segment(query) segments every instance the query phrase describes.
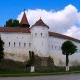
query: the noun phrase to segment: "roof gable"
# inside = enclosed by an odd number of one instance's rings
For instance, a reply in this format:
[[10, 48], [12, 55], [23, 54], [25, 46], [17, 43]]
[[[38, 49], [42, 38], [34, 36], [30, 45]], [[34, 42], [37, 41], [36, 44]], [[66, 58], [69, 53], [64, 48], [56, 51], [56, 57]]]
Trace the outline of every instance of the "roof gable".
[[32, 26], [32, 27], [36, 26], [40, 26], [49, 28], [49, 26], [45, 24], [41, 18], [33, 25]]

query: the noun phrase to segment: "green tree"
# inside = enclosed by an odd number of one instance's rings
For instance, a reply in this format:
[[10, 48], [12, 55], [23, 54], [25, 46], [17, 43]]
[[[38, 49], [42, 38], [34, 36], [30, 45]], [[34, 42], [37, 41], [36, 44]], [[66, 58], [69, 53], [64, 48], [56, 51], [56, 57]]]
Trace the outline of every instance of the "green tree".
[[69, 55], [71, 55], [75, 53], [77, 49], [77, 47], [70, 41], [65, 41], [62, 45], [61, 50], [62, 48], [62, 54], [65, 55], [66, 55], [66, 71], [69, 71], [69, 67], [68, 62], [69, 64]]
[[18, 20], [8, 19], [10, 20], [6, 21], [5, 27], [14, 27], [19, 26], [19, 21]]
[[13, 27], [19, 26], [19, 21], [17, 20], [13, 20]]
[[4, 49], [4, 43], [2, 39], [1, 38], [0, 36], [0, 62], [2, 60], [4, 56], [4, 51], [3, 53]]
[[6, 21], [6, 25], [4, 26], [8, 27], [12, 27], [13, 25], [13, 20], [12, 19], [8, 19], [10, 20]]

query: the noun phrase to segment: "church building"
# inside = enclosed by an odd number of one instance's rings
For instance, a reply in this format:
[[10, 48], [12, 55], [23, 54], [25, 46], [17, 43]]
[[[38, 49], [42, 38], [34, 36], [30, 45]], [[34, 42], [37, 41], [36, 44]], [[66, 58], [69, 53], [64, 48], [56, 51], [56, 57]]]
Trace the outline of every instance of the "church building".
[[27, 60], [28, 60], [29, 56], [29, 51], [33, 51], [36, 55], [43, 57], [46, 57], [51, 56], [53, 58], [55, 66], [56, 65], [64, 65], [65, 63], [65, 57], [66, 56], [62, 55], [61, 47], [64, 41], [70, 40], [71, 41], [77, 46], [77, 50], [76, 53], [70, 56], [70, 63], [73, 64], [71, 63], [78, 61], [76, 62], [80, 62], [79, 58], [80, 54], [80, 40], [64, 35], [60, 34], [61, 33], [51, 32], [49, 30], [49, 26], [45, 24], [41, 18], [37, 21], [36, 21], [34, 25], [30, 26], [30, 24], [29, 23], [26, 15], [24, 11], [24, 13], [22, 19], [21, 18], [20, 26], [14, 27], [0, 27], [0, 34], [1, 38], [4, 42], [4, 48], [5, 58], [10, 59], [17, 61], [19, 61], [23, 62]]

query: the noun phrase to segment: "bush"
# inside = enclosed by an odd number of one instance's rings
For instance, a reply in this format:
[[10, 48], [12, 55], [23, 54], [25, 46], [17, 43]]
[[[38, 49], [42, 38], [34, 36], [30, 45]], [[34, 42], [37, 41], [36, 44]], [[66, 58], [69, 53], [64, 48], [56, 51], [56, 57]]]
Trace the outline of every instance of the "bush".
[[18, 70], [17, 71], [21, 70], [25, 70], [25, 63], [21, 62], [15, 61], [8, 59], [3, 59], [0, 63], [0, 70], [5, 70], [12, 71], [16, 70], [14, 71]]

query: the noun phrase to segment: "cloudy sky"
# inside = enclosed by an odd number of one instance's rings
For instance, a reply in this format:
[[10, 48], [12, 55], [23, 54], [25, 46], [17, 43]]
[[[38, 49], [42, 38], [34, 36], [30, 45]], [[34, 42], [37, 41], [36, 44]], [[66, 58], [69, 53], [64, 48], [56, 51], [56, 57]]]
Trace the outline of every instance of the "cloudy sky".
[[[30, 24], [31, 25], [33, 25], [39, 18], [40, 20], [40, 16], [44, 22], [45, 23], [51, 28], [48, 30], [52, 31], [64, 34], [75, 38], [80, 39], [80, 13], [76, 7], [74, 5], [70, 4], [66, 6], [62, 9], [57, 11], [48, 10], [50, 11], [43, 9], [29, 9], [25, 11]], [[20, 21], [22, 17], [23, 13], [22, 11], [18, 16], [17, 20], [18, 19]]]
[[6, 20], [7, 20], [11, 18], [21, 20], [22, 14], [23, 16], [23, 12], [24, 8], [26, 10], [26, 14], [28, 18], [29, 22], [31, 25], [34, 24], [41, 16], [42, 20], [51, 28], [48, 30], [52, 31], [67, 35], [75, 38], [80, 39], [80, 0], [0, 0], [0, 25], [3, 26], [5, 24]]

